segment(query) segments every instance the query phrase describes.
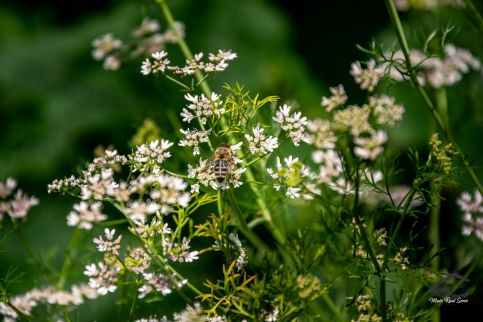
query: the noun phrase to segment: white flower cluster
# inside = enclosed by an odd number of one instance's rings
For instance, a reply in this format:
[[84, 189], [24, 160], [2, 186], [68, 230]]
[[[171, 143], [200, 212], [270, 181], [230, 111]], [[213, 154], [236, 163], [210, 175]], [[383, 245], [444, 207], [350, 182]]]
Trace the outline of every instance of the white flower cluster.
[[166, 69], [170, 63], [169, 59], [165, 58], [167, 57], [167, 52], [163, 51], [159, 51], [161, 52], [155, 52], [151, 54], [152, 60], [148, 58], [145, 59], [142, 64], [141, 68], [141, 72], [144, 76], [145, 75], [160, 73], [164, 73]]
[[[162, 53], [167, 43], [175, 43], [177, 39], [176, 33], [171, 29], [166, 30], [163, 34], [159, 33], [160, 27], [157, 21], [146, 17], [142, 22], [140, 26], [135, 29], [132, 34], [133, 38], [128, 44], [124, 44], [120, 39], [116, 38], [110, 33], [99, 37], [93, 40], [92, 44], [93, 48], [92, 53], [93, 58], [98, 61], [103, 60], [103, 68], [107, 70], [118, 70], [122, 63], [123, 56], [137, 57], [141, 55], [147, 55], [157, 53], [157, 56]], [[184, 38], [184, 25], [176, 21], [175, 26], [178, 35]], [[164, 63], [156, 62], [155, 65], [161, 65]]]
[[[375, 126], [387, 126], [391, 127], [396, 125], [396, 123], [402, 120], [402, 116], [405, 110], [402, 105], [396, 104], [394, 98], [383, 95], [378, 96], [370, 96], [367, 104], [360, 106], [351, 105], [344, 109], [338, 109], [333, 114], [333, 128], [348, 129], [353, 136], [353, 141], [355, 145], [354, 150], [355, 155], [363, 159], [374, 160], [384, 151], [383, 145], [387, 142], [387, 136], [386, 132], [380, 129], [376, 129]], [[370, 123], [371, 115], [375, 121], [374, 125]]]
[[322, 106], [326, 108], [327, 112], [330, 112], [339, 106], [343, 105], [347, 102], [348, 98], [348, 97], [345, 92], [343, 85], [339, 84], [337, 87], [333, 87], [329, 88], [330, 93], [331, 91], [332, 96], [327, 98], [328, 97], [322, 97], [321, 104]]
[[368, 100], [368, 105], [372, 107], [372, 110], [378, 124], [382, 125], [393, 126], [398, 122], [400, 122], [405, 111], [403, 106], [395, 103], [395, 98], [384, 95], [379, 96], [370, 96]]
[[375, 88], [385, 73], [384, 67], [377, 65], [375, 60], [372, 59], [367, 62], [366, 68], [361, 67], [361, 61], [357, 61], [351, 64], [351, 69], [350, 74], [354, 77], [355, 81], [359, 85], [362, 90], [366, 90], [372, 92]]
[[248, 142], [249, 151], [253, 154], [259, 154], [264, 155], [273, 152], [278, 146], [278, 138], [271, 136], [267, 136], [263, 133], [265, 129], [260, 127], [260, 124], [257, 124], [252, 130], [253, 136], [249, 134], [245, 134], [245, 137]]
[[276, 160], [276, 169], [267, 168], [267, 172], [275, 180], [274, 187], [277, 191], [282, 187], [286, 187], [286, 196], [293, 199], [301, 198], [305, 200], [309, 200], [313, 199], [313, 194], [319, 194], [320, 192], [312, 181], [315, 177], [307, 166], [306, 166], [296, 158], [291, 155], [284, 159], [285, 167], [278, 156]]
[[281, 128], [285, 131], [287, 136], [291, 139], [295, 146], [299, 145], [301, 141], [308, 143], [310, 143], [310, 139], [308, 134], [306, 132], [306, 127], [308, 123], [307, 117], [303, 116], [301, 112], [295, 112], [294, 114], [290, 115], [291, 106], [284, 104], [282, 107], [281, 105], [273, 118], [275, 122], [280, 124]]
[[99, 61], [104, 59], [104, 65], [103, 65], [106, 70], [116, 70], [120, 67], [121, 61], [119, 57], [118, 52], [121, 48], [123, 46], [123, 42], [119, 39], [115, 38], [112, 34], [108, 33], [93, 40], [92, 44], [93, 48], [92, 55], [94, 59]]
[[40, 289], [33, 289], [24, 294], [15, 296], [9, 299], [9, 304], [0, 301], [0, 313], [5, 317], [4, 321], [13, 321], [19, 318], [17, 311], [27, 316], [31, 315], [32, 310], [40, 304], [55, 305], [64, 306], [79, 305], [83, 304], [85, 299], [94, 299], [98, 297], [98, 292], [89, 286], [84, 284], [73, 285], [69, 291], [59, 290], [52, 286], [48, 286]]
[[153, 217], [150, 223], [146, 225], [146, 220], [139, 221], [135, 222], [136, 226], [134, 229], [135, 233], [147, 240], [150, 241], [158, 236], [162, 236], [166, 234], [171, 234], [171, 230], [167, 223], [163, 224], [157, 217]]
[[220, 98], [220, 96], [213, 92], [210, 98], [205, 97], [203, 94], [194, 96], [187, 94], [184, 96], [186, 100], [190, 102], [187, 106], [188, 109], [184, 108], [180, 114], [183, 118], [183, 122], [190, 123], [194, 118], [198, 118], [201, 124], [205, 125], [208, 117], [213, 116], [219, 116], [225, 113], [225, 109], [222, 105], [222, 101]]
[[119, 250], [121, 246], [120, 243], [123, 235], [119, 235], [116, 239], [114, 239], [115, 229], [110, 230], [106, 227], [104, 231], [106, 239], [104, 239], [102, 235], [98, 237], [93, 239], [94, 244], [97, 244], [97, 248], [99, 252], [104, 252], [110, 254], [112, 254], [118, 256], [119, 254]]
[[97, 263], [97, 266], [95, 263], [86, 265], [85, 269], [84, 274], [89, 277], [89, 286], [94, 289], [96, 289], [99, 294], [104, 295], [109, 293], [113, 293], [117, 288], [116, 284], [118, 279], [117, 275], [121, 269], [118, 267], [110, 266], [102, 262]]
[[[190, 194], [184, 191], [188, 186], [181, 178], [165, 174], [161, 175], [152, 175], [140, 177], [131, 183], [131, 184], [137, 192], [142, 193], [149, 191], [150, 201], [147, 207], [149, 213], [154, 213], [158, 211], [162, 214], [166, 215], [173, 212], [175, 205], [184, 208], [189, 204], [190, 198]], [[133, 201], [128, 208], [132, 209], [140, 207], [143, 207], [141, 201]], [[136, 204], [137, 202], [137, 206], [133, 206]]]
[[199, 251], [190, 251], [191, 247], [190, 242], [186, 237], [183, 237], [182, 243], [176, 243], [166, 237], [163, 241], [163, 254], [172, 261], [181, 263], [186, 262], [192, 262], [198, 259]]
[[142, 299], [143, 298], [150, 293], [154, 291], [158, 292], [164, 295], [170, 294], [172, 291], [172, 286], [170, 281], [168, 277], [162, 274], [144, 273], [143, 276], [146, 283], [141, 286], [138, 290], [139, 293], [138, 298]]
[[[463, 74], [467, 73], [471, 70], [481, 71], [481, 62], [466, 49], [459, 48], [452, 44], [446, 44], [444, 47], [444, 53], [443, 57], [438, 57], [428, 56], [416, 49], [411, 49], [410, 54], [411, 65], [419, 67], [418, 79], [422, 85], [428, 84], [430, 87], [436, 88], [453, 85], [459, 82], [462, 78]], [[403, 51], [397, 51], [390, 56], [395, 63], [389, 67], [389, 74], [391, 78], [397, 81], [401, 81], [407, 79]]]
[[136, 274], [141, 274], [145, 272], [149, 268], [151, 264], [151, 256], [141, 247], [136, 247], [127, 250], [127, 255], [124, 260], [124, 264], [126, 268]]
[[[176, 207], [186, 207], [190, 200], [190, 194], [184, 190], [189, 186], [182, 179], [175, 176], [164, 174], [164, 170], [160, 167], [165, 160], [172, 155], [166, 150], [174, 144], [166, 140], [157, 140], [138, 146], [129, 157], [118, 155], [116, 150], [107, 151], [103, 157], [96, 158], [83, 172], [83, 177], [57, 180], [48, 187], [50, 191], [61, 191], [72, 188], [79, 187], [82, 201], [74, 206], [74, 208], [67, 217], [68, 225], [88, 230], [92, 228], [94, 224], [107, 219], [106, 215], [102, 213], [102, 202], [107, 198], [123, 204], [124, 213], [134, 222], [143, 221], [147, 215], [151, 215], [158, 212], [165, 215], [176, 211]], [[122, 181], [116, 182], [114, 178], [114, 170], [120, 171], [123, 164], [130, 164], [132, 174], [140, 171], [140, 175], [127, 182]], [[132, 194], [136, 194], [135, 200], [131, 200]], [[146, 196], [141, 199], [137, 196]]]
[[156, 140], [136, 147], [136, 151], [129, 158], [133, 167], [133, 171], [138, 171], [142, 173], [148, 171], [155, 171], [167, 158], [171, 157], [171, 153], [167, 150], [174, 144], [167, 140]]
[[468, 236], [473, 233], [477, 238], [483, 241], [483, 216], [480, 215], [483, 214], [483, 197], [479, 191], [475, 190], [473, 198], [468, 192], [464, 192], [457, 201], [457, 203], [463, 213], [463, 222], [462, 235]]
[[208, 61], [202, 61], [204, 54], [202, 53], [198, 53], [194, 55], [193, 59], [187, 60], [185, 66], [178, 66], [170, 65], [170, 61], [166, 58], [167, 54], [165, 51], [154, 52], [151, 57], [155, 60], [148, 58], [142, 63], [141, 70], [141, 74], [146, 75], [153, 74], [158, 72], [163, 73], [170, 71], [175, 75], [184, 77], [193, 75], [197, 71], [202, 71], [206, 73], [219, 72], [224, 71], [228, 66], [228, 62], [236, 58], [236, 54], [229, 51], [225, 51], [219, 50], [217, 54], [210, 53], [208, 57]]
[[98, 223], [103, 221], [107, 219], [107, 216], [101, 212], [102, 210], [102, 203], [98, 201], [97, 202], [89, 203], [85, 201], [81, 201], [81, 202], [73, 206], [73, 210], [68, 214], [67, 219], [67, 226], [77, 227], [81, 229], [88, 230], [92, 229], [94, 223]]
[[220, 72], [225, 70], [228, 66], [228, 62], [236, 58], [237, 58], [237, 54], [232, 52], [229, 50], [227, 51], [219, 50], [217, 54], [209, 53], [208, 57], [208, 61], [202, 61], [204, 54], [200, 53], [195, 54], [193, 60], [186, 60], [186, 64], [182, 67], [178, 66], [169, 66], [168, 69], [172, 71], [175, 75], [184, 76], [189, 76], [194, 74], [198, 70], [206, 72], [204, 73]]
[[185, 139], [181, 140], [180, 139], [179, 146], [185, 147], [186, 146], [194, 147], [193, 151], [193, 155], [198, 155], [200, 154], [200, 150], [199, 145], [202, 143], [208, 142], [209, 138], [209, 134], [211, 133], [211, 129], [204, 131], [196, 129], [191, 130], [189, 129], [185, 129], [187, 130], [180, 129], [180, 131], [185, 137]]
[[6, 183], [0, 182], [0, 221], [4, 220], [3, 219], [3, 215], [5, 214], [9, 215], [12, 220], [25, 219], [28, 213], [32, 207], [39, 204], [39, 202], [37, 198], [33, 196], [28, 196], [20, 189], [14, 194], [10, 200], [6, 200], [12, 194], [17, 186], [16, 180], [12, 178], [7, 178]]

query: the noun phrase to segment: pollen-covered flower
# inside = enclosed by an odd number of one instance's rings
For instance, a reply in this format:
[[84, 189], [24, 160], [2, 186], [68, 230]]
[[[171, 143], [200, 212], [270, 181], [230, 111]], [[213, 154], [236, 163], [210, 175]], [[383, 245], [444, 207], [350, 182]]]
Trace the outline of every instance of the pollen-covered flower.
[[199, 145], [202, 143], [208, 142], [209, 138], [209, 134], [211, 133], [211, 129], [204, 131], [203, 131], [196, 129], [191, 130], [189, 129], [186, 130], [180, 129], [180, 131], [185, 137], [185, 139], [181, 140], [180, 139], [179, 146], [185, 147], [186, 146], [194, 147], [193, 154], [195, 155], [199, 155], [200, 153]]
[[453, 157], [456, 153], [456, 151], [451, 143], [444, 145], [442, 141], [438, 138], [438, 134], [434, 133], [431, 138], [429, 143], [431, 147], [431, 154], [436, 160], [439, 164], [442, 170], [446, 174], [450, 174], [452, 167], [452, 161]]
[[322, 97], [321, 104], [322, 106], [326, 108], [327, 112], [331, 112], [333, 110], [337, 107], [344, 105], [347, 101], [348, 97], [345, 92], [343, 85], [338, 85], [337, 87], [333, 87], [329, 88], [330, 92], [332, 96], [328, 98], [326, 97]]
[[369, 117], [371, 112], [370, 107], [366, 106], [361, 107], [353, 105], [343, 110], [339, 110], [334, 113], [334, 121], [339, 124], [348, 128], [353, 136], [358, 136], [364, 132], [368, 132], [372, 130], [372, 128], [369, 122]]
[[207, 123], [207, 118], [214, 115], [219, 116], [225, 113], [225, 109], [222, 105], [222, 102], [220, 96], [213, 92], [210, 98], [205, 97], [203, 94], [193, 96], [190, 94], [185, 94], [185, 99], [191, 103], [187, 105], [188, 110], [185, 107], [181, 113], [184, 122], [190, 123], [193, 118], [198, 118], [203, 125]]
[[379, 96], [370, 96], [367, 104], [373, 108], [373, 113], [376, 117], [376, 123], [383, 125], [394, 126], [398, 122], [402, 120], [402, 117], [405, 111], [403, 106], [395, 103], [395, 98], [384, 95]]
[[124, 260], [124, 263], [127, 269], [137, 274], [141, 274], [150, 267], [151, 261], [151, 256], [141, 247], [136, 247], [127, 250], [127, 255]]
[[300, 198], [300, 197], [306, 200], [314, 199], [312, 194], [316, 194], [321, 193], [309, 181], [315, 177], [305, 165], [291, 155], [284, 159], [285, 167], [282, 163], [279, 157], [277, 157], [276, 164], [276, 169], [267, 168], [268, 174], [275, 180], [274, 187], [278, 191], [282, 187], [286, 187], [286, 196], [293, 199]]
[[120, 270], [117, 266], [116, 268], [107, 266], [104, 262], [100, 262], [96, 265], [95, 263], [86, 266], [85, 269], [84, 274], [89, 277], [89, 286], [97, 290], [98, 294], [105, 295], [108, 293], [113, 293], [117, 288], [116, 284], [117, 282], [117, 275]]
[[92, 45], [94, 48], [92, 52], [92, 55], [95, 60], [102, 60], [108, 55], [114, 51], [119, 49], [122, 45], [122, 41], [114, 37], [112, 34], [109, 33], [104, 35], [93, 40]]
[[267, 136], [263, 133], [265, 129], [260, 127], [260, 124], [258, 124], [252, 129], [253, 135], [245, 134], [245, 138], [246, 138], [249, 144], [249, 149], [251, 153], [256, 154], [262, 154], [262, 155], [273, 152], [278, 146], [278, 138], [271, 136]]
[[67, 226], [75, 226], [82, 229], [89, 230], [93, 227], [93, 224], [106, 220], [108, 217], [101, 212], [102, 208], [102, 202], [95, 202], [90, 204], [85, 201], [81, 201], [80, 203], [73, 206], [73, 211], [71, 211], [67, 217]]
[[310, 135], [310, 141], [312, 145], [319, 149], [334, 149], [337, 138], [334, 132], [331, 128], [331, 124], [329, 121], [320, 119], [315, 119], [308, 122], [307, 128]]
[[281, 106], [273, 118], [275, 122], [280, 124], [281, 128], [285, 131], [287, 136], [291, 139], [295, 146], [298, 146], [301, 141], [308, 143], [310, 143], [310, 139], [306, 131], [306, 127], [308, 122], [307, 117], [303, 116], [301, 112], [295, 112], [294, 114], [290, 114], [291, 106], [284, 104], [286, 105]]
[[359, 157], [363, 159], [367, 159], [374, 160], [385, 150], [383, 146], [387, 140], [387, 134], [381, 130], [377, 131], [373, 131], [367, 136], [361, 136], [354, 138], [354, 142], [356, 146], [354, 148], [354, 154]]
[[120, 247], [121, 247], [120, 242], [122, 238], [122, 235], [120, 235], [115, 239], [114, 240], [115, 229], [110, 230], [106, 227], [104, 231], [105, 235], [106, 239], [105, 239], [101, 236], [97, 237], [99, 238], [94, 238], [93, 241], [97, 246], [98, 251], [103, 252], [109, 253], [115, 255], [119, 255], [119, 251]]
[[372, 59], [367, 62], [365, 70], [361, 65], [361, 62], [357, 61], [351, 64], [351, 69], [350, 74], [354, 77], [355, 81], [359, 85], [361, 89], [369, 91], [373, 91], [375, 87], [384, 74], [384, 67], [376, 65], [376, 61]]
[[134, 155], [131, 155], [129, 158], [133, 165], [133, 171], [145, 172], [151, 170], [155, 167], [157, 167], [162, 164], [165, 160], [171, 156], [171, 152], [167, 151], [173, 144], [173, 143], [167, 140], [156, 140], [148, 143], [137, 146]]
[[145, 75], [160, 73], [164, 73], [170, 63], [169, 59], [165, 58], [167, 57], [167, 52], [163, 51], [158, 51], [160, 52], [155, 52], [151, 54], [152, 60], [150, 58], [146, 58], [143, 62], [141, 68], [141, 72], [144, 76]]

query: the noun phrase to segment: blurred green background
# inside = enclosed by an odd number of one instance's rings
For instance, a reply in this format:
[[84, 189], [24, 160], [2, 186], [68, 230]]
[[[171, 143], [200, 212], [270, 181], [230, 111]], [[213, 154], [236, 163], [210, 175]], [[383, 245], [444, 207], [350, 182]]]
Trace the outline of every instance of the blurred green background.
[[[159, 18], [163, 30], [166, 25], [155, 5], [149, 1], [88, 1], [83, 2], [21, 1], [0, 4], [0, 181], [10, 176], [17, 178], [22, 189], [40, 198], [40, 204], [31, 211], [23, 231], [36, 250], [51, 250], [41, 255], [58, 265], [70, 234], [65, 218], [73, 203], [72, 198], [47, 195], [46, 186], [54, 179], [75, 173], [84, 161], [88, 161], [96, 147], [114, 145], [122, 154], [130, 151], [129, 140], [147, 116], [156, 121], [162, 130], [161, 136], [169, 137], [174, 130], [166, 115], [179, 112], [184, 104], [179, 88], [162, 78], [144, 77], [139, 72], [140, 61], [128, 63], [118, 72], [104, 71], [100, 63], [91, 59], [91, 41], [97, 36], [110, 32], [125, 39], [145, 16]], [[385, 43], [388, 48], [396, 42], [382, 1], [330, 1], [312, 2], [247, 0], [243, 1], [199, 1], [179, 0], [170, 2], [176, 19], [185, 23], [188, 43], [194, 51], [214, 52], [218, 49], [231, 49], [239, 56], [226, 71], [209, 80], [214, 90], [225, 83], [241, 82], [254, 93], [279, 96], [284, 100], [297, 101], [305, 114], [314, 117], [321, 114], [320, 98], [328, 93], [328, 87], [343, 83], [352, 103], [362, 102], [366, 96], [355, 85], [349, 72], [351, 62], [367, 58], [355, 48], [356, 44], [366, 46], [373, 37]], [[464, 77], [462, 82], [448, 89], [449, 113], [455, 137], [472, 162], [481, 178], [483, 111], [483, 81], [480, 73], [473, 73]], [[403, 14], [413, 47], [422, 45], [426, 36], [438, 27], [454, 24], [458, 27], [450, 35], [451, 42], [468, 49], [481, 60], [483, 53], [481, 37], [475, 32], [462, 12], [457, 10], [443, 10], [432, 13], [414, 12]], [[388, 93], [404, 104], [407, 110], [402, 124], [390, 134], [392, 150], [405, 153], [410, 145], [425, 150], [430, 133], [436, 128], [415, 91], [407, 83], [388, 87]], [[452, 271], [461, 248], [460, 221], [454, 202], [461, 190], [474, 190], [468, 178], [463, 172], [456, 186], [444, 189], [442, 232], [442, 245], [447, 248], [447, 257], [442, 259], [442, 265]], [[25, 259], [26, 255], [13, 236], [6, 253], [0, 253], [0, 276], [12, 265], [27, 273], [12, 291], [20, 294], [39, 277], [32, 275], [36, 268]], [[86, 304], [93, 319], [102, 320], [102, 314], [110, 314], [99, 305]], [[460, 306], [443, 308], [447, 322], [464, 308]], [[475, 240], [465, 241], [467, 247], [482, 247]], [[167, 51], [179, 54], [178, 47], [170, 46]], [[478, 304], [471, 300], [464, 310]], [[481, 298], [482, 290], [477, 290], [476, 298]]]

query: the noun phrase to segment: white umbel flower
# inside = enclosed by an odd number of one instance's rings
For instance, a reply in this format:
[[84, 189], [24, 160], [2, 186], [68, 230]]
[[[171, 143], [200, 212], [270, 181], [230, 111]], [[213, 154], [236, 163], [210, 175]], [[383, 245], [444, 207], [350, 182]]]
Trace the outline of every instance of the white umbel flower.
[[291, 106], [284, 104], [282, 107], [281, 105], [273, 118], [275, 122], [280, 124], [281, 128], [285, 131], [287, 136], [291, 139], [295, 146], [299, 145], [301, 141], [308, 143], [310, 143], [310, 138], [306, 132], [306, 128], [308, 121], [307, 117], [303, 116], [301, 112], [296, 112], [290, 115]]
[[200, 153], [199, 145], [202, 143], [208, 142], [209, 138], [208, 139], [210, 132], [211, 134], [211, 129], [204, 131], [203, 131], [196, 129], [191, 130], [189, 129], [186, 130], [180, 129], [180, 131], [185, 137], [185, 139], [181, 140], [180, 139], [179, 146], [185, 147], [183, 146], [189, 146], [194, 148], [193, 153], [195, 155], [199, 155]]
[[273, 152], [278, 146], [278, 138], [271, 136], [266, 136], [264, 133], [264, 128], [261, 128], [259, 123], [252, 129], [253, 135], [245, 134], [245, 138], [247, 139], [249, 145], [249, 149], [251, 153], [256, 154], [260, 154], [264, 155]]

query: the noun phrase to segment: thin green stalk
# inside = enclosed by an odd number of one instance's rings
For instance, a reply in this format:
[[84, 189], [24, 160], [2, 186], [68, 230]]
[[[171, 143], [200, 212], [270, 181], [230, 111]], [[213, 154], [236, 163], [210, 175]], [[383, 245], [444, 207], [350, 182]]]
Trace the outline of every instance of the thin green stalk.
[[[156, 0], [160, 7], [170, 27], [177, 38], [177, 42], [182, 52], [186, 59], [190, 60], [194, 59], [193, 55], [190, 50], [183, 38], [179, 33], [176, 27], [175, 21], [167, 4], [165, 0]], [[211, 91], [207, 83], [203, 81], [204, 77], [200, 70], [195, 70], [195, 76], [199, 83], [206, 97], [209, 98], [211, 97]], [[208, 142], [209, 148], [213, 151], [214, 149], [210, 139], [208, 137]], [[206, 131], [204, 126], [200, 121], [199, 124], [202, 130]]]
[[483, 36], [483, 19], [481, 15], [471, 0], [464, 0], [465, 6], [465, 11], [471, 21], [480, 34], [480, 36]]
[[254, 245], [257, 250], [263, 253], [273, 253], [266, 244], [251, 230], [249, 228], [241, 212], [236, 203], [233, 191], [230, 190], [229, 193], [230, 200], [235, 210], [235, 214], [236, 214], [239, 220], [240, 224], [240, 230], [245, 237]]
[[72, 264], [72, 253], [75, 248], [76, 248], [81, 236], [81, 230], [78, 228], [74, 228], [73, 232], [72, 233], [71, 238], [66, 250], [62, 267], [59, 279], [56, 286], [59, 290], [64, 288], [67, 277], [68, 274]]
[[343, 321], [343, 320], [340, 314], [340, 311], [330, 297], [326, 292], [322, 294], [322, 299], [325, 303], [333, 315], [336, 321]]
[[380, 303], [380, 313], [382, 317], [382, 322], [387, 322], [386, 309], [386, 287], [385, 274], [378, 262], [369, 240], [367, 233], [363, 224], [360, 219], [359, 214], [360, 209], [359, 198], [359, 187], [360, 183], [359, 166], [356, 161], [354, 166], [355, 176], [354, 185], [355, 189], [355, 193], [352, 211], [352, 215], [354, 216], [356, 223], [359, 229], [360, 235], [362, 238], [365, 245], [365, 248], [374, 266], [380, 281], [379, 287]]
[[[261, 212], [262, 216], [266, 221], [268, 226], [269, 226], [274, 237], [281, 245], [285, 245], [285, 237], [276, 226], [273, 222], [271, 214], [264, 200], [261, 195], [259, 190], [255, 184], [252, 183], [256, 181], [250, 168], [247, 167], [245, 172], [249, 185], [256, 197], [256, 202]], [[176, 35], [178, 44], [185, 58], [190, 60], [193, 59], [193, 54], [184, 40], [178, 33], [175, 25], [175, 21], [166, 0], [155, 0], [159, 5], [168, 24]], [[196, 70], [195, 76], [199, 83], [203, 92], [206, 97], [211, 97], [211, 90], [208, 84], [199, 70]], [[227, 128], [226, 122], [222, 117], [221, 126], [225, 131]], [[210, 141], [208, 141], [211, 149], [213, 150]], [[203, 125], [200, 124], [203, 131], [204, 129]], [[230, 139], [233, 141], [234, 137]], [[230, 143], [236, 143], [235, 141]]]
[[405, 59], [405, 63], [410, 76], [411, 81], [417, 90], [427, 108], [431, 113], [439, 128], [445, 137], [454, 147], [461, 159], [463, 166], [471, 178], [479, 192], [483, 195], [483, 187], [471, 166], [462, 151], [453, 138], [449, 130], [445, 125], [443, 120], [430, 99], [426, 92], [420, 84], [410, 59], [409, 49], [402, 25], [393, 0], [385, 0], [386, 6], [400, 45]]

